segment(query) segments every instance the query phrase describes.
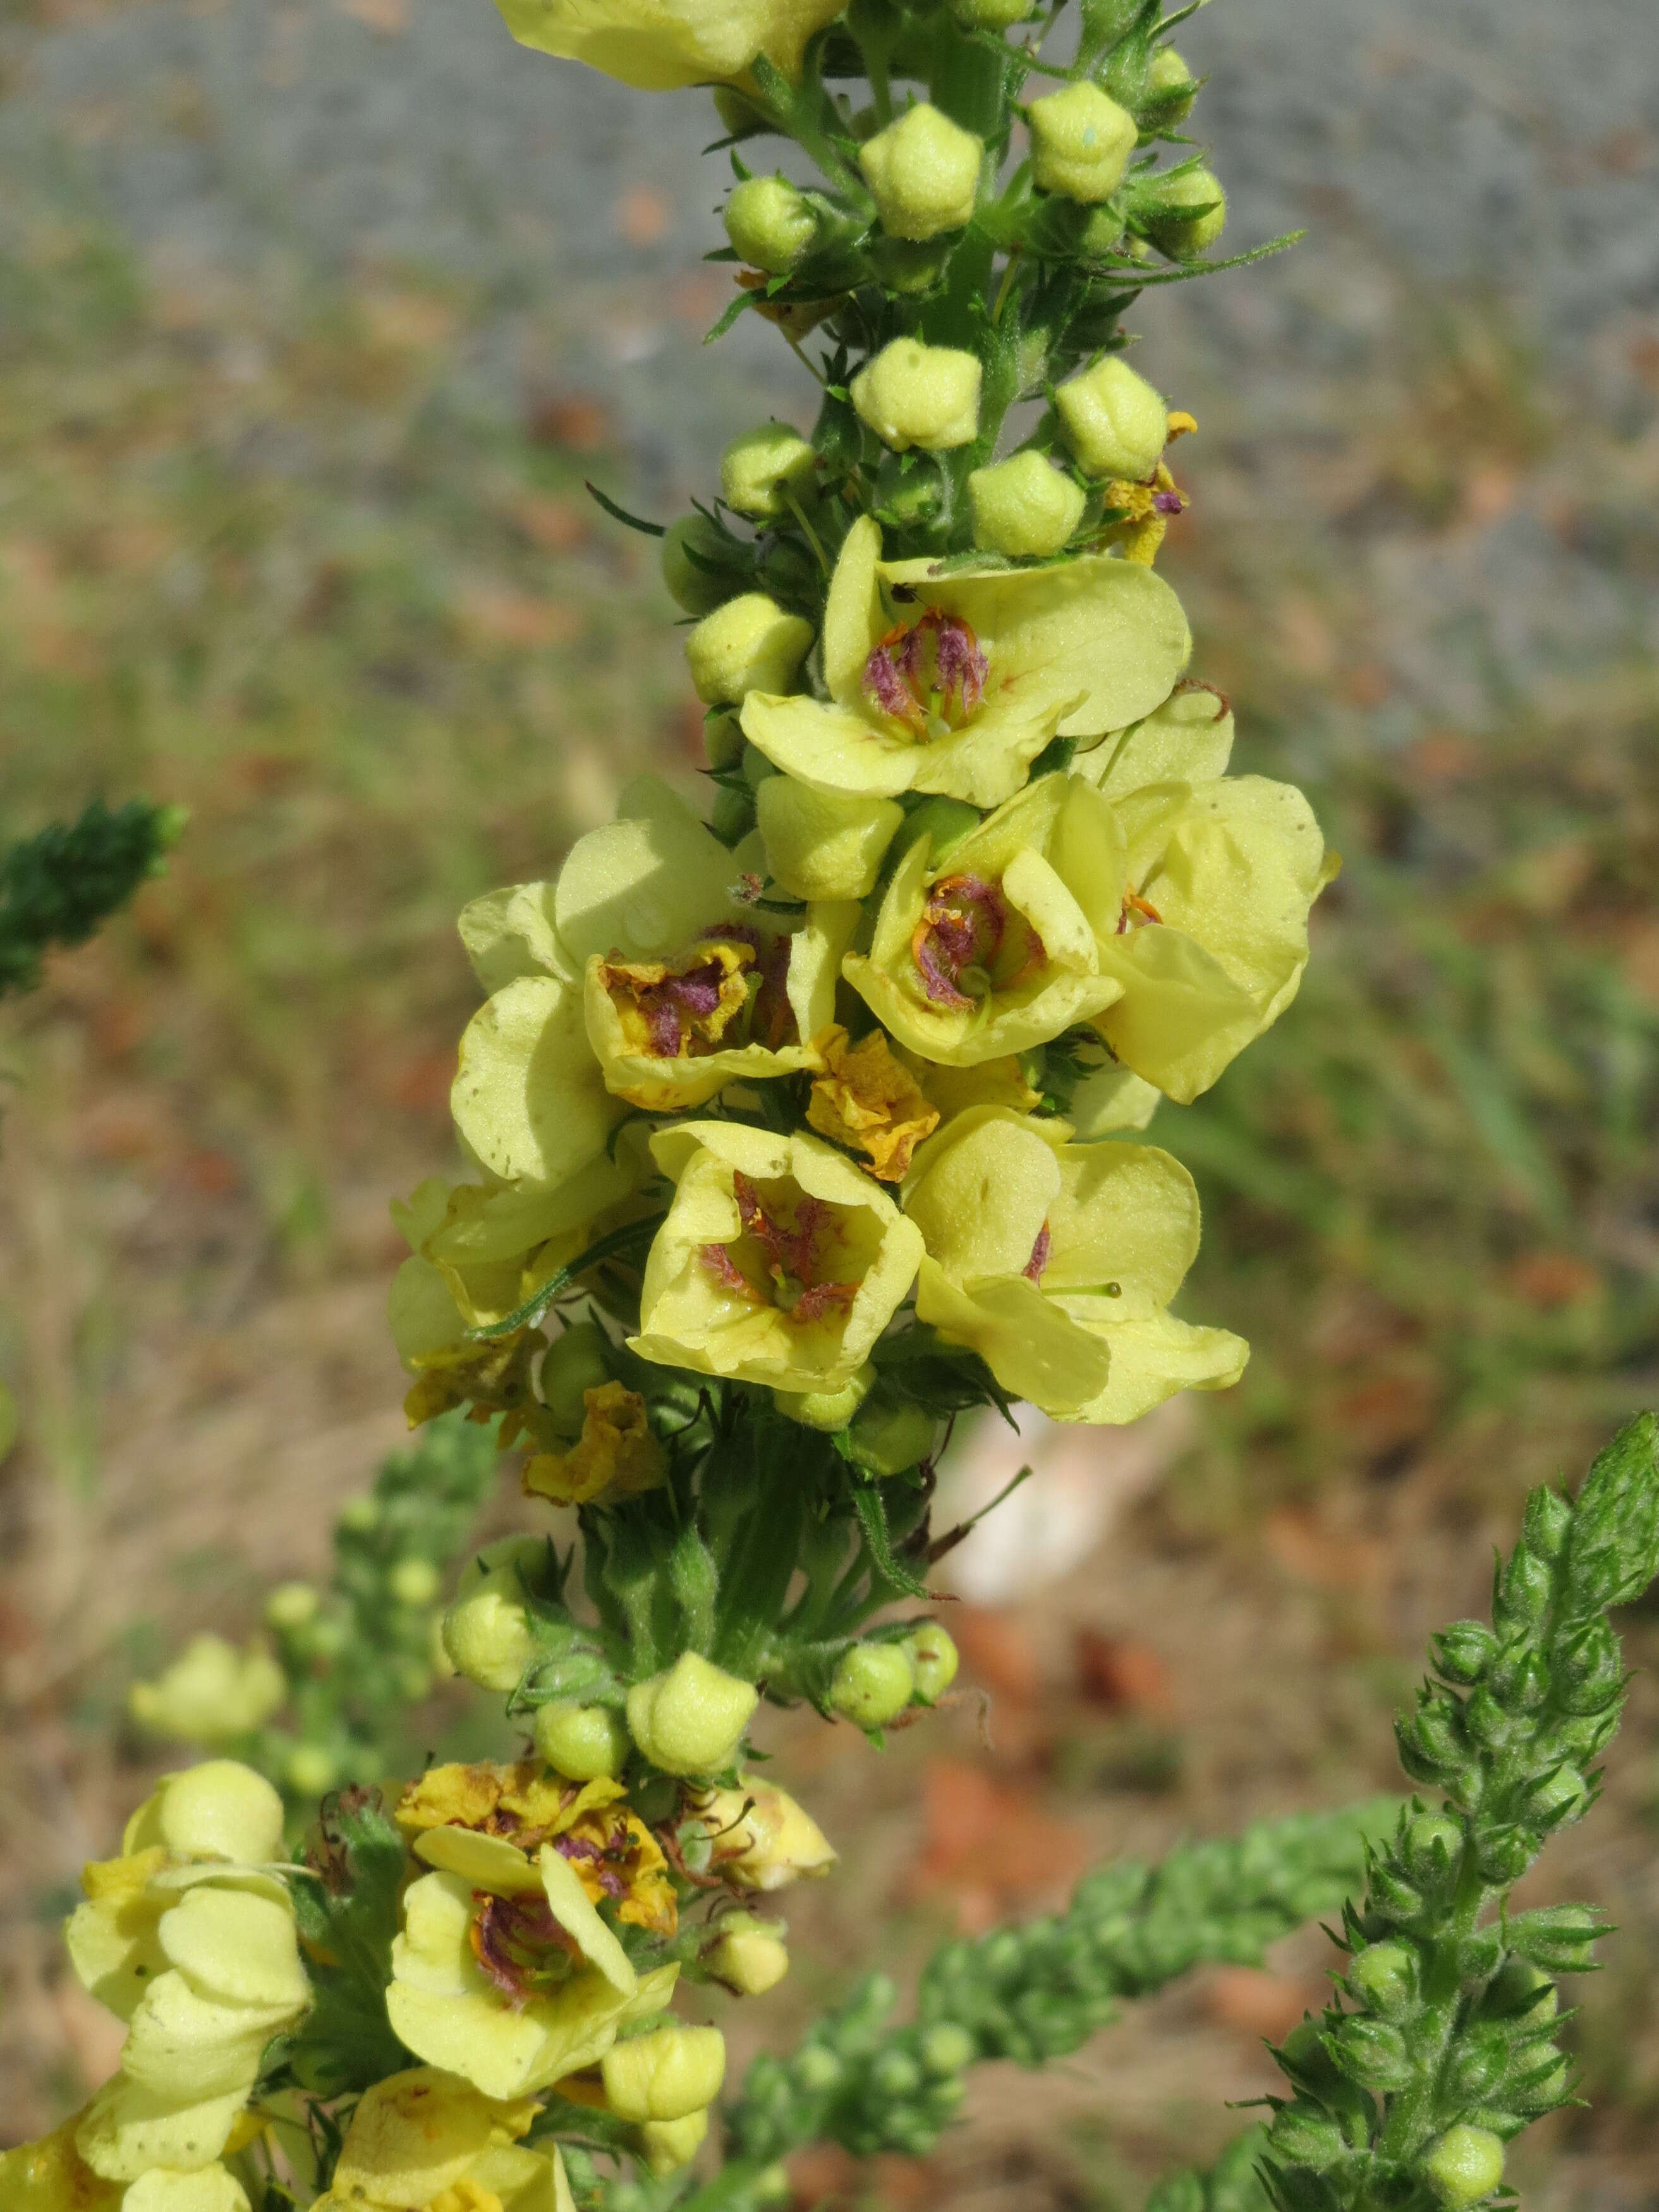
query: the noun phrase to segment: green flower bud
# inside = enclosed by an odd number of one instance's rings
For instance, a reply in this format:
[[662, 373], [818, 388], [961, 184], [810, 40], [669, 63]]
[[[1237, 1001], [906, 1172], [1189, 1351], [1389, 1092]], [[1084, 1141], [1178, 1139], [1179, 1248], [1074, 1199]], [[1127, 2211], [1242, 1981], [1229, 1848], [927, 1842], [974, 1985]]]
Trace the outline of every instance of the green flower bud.
[[879, 1476], [896, 1475], [918, 1464], [931, 1449], [938, 1429], [935, 1416], [915, 1402], [878, 1393], [866, 1402], [852, 1422], [849, 1442], [857, 1463]]
[[1415, 2000], [1418, 1984], [1417, 1961], [1413, 1953], [1400, 1942], [1386, 1942], [1370, 1946], [1355, 1954], [1346, 1979], [1356, 1996], [1385, 2018], [1396, 2017], [1408, 2010]]
[[562, 1437], [579, 1437], [586, 1418], [585, 1392], [599, 1388], [614, 1376], [608, 1358], [611, 1345], [603, 1329], [592, 1322], [574, 1323], [552, 1342], [542, 1358], [537, 1391]]
[[881, 2054], [871, 2069], [871, 2084], [881, 2096], [897, 2100], [911, 2097], [921, 2085], [921, 2071], [915, 2060], [902, 2050], [890, 2050]]
[[979, 2055], [978, 2045], [970, 2032], [956, 2023], [945, 2023], [928, 2030], [922, 2039], [919, 2051], [925, 2073], [936, 2079], [946, 2079], [964, 2070]]
[[927, 346], [910, 337], [892, 340], [854, 379], [850, 390], [854, 408], [860, 419], [889, 447], [900, 453], [915, 446], [932, 453], [969, 444], [977, 434], [981, 366], [976, 356], [953, 349]]
[[716, 85], [712, 88], [713, 102], [720, 122], [728, 135], [734, 138], [742, 138], [761, 134], [775, 127], [750, 100], [732, 85]]
[[707, 2137], [708, 2123], [706, 2107], [673, 2121], [653, 2121], [642, 2124], [639, 2130], [641, 2151], [648, 2171], [656, 2178], [662, 2178], [689, 2163]]
[[924, 833], [931, 837], [931, 860], [935, 868], [963, 836], [979, 826], [981, 817], [977, 810], [964, 801], [933, 795], [907, 811], [903, 829], [896, 841], [896, 850], [902, 852]]
[[1026, 112], [1031, 138], [1032, 174], [1037, 187], [1089, 205], [1107, 200], [1122, 182], [1139, 135], [1133, 118], [1097, 86], [1086, 81], [1033, 101]]
[[725, 1672], [696, 1653], [685, 1652], [670, 1669], [630, 1688], [627, 1698], [627, 1718], [635, 1741], [645, 1756], [665, 1772], [688, 1777], [715, 1772], [730, 1765], [758, 1700], [755, 1686]]
[[821, 2045], [809, 2045], [796, 2056], [792, 2070], [799, 2086], [810, 2094], [821, 2095], [833, 2089], [842, 2081], [845, 2069], [837, 2054]]
[[1200, 168], [1175, 175], [1156, 187], [1157, 195], [1137, 202], [1143, 228], [1154, 246], [1171, 259], [1184, 260], [1198, 256], [1219, 238], [1225, 226], [1226, 197], [1218, 179], [1206, 169]]
[[739, 761], [744, 781], [752, 793], [757, 793], [763, 782], [778, 778], [781, 772], [757, 747], [746, 741]]
[[413, 1609], [431, 1604], [437, 1596], [441, 1583], [438, 1569], [429, 1559], [411, 1554], [398, 1561], [390, 1571], [386, 1584], [396, 1603]]
[[831, 1433], [847, 1425], [864, 1401], [877, 1378], [874, 1368], [867, 1364], [838, 1389], [809, 1393], [794, 1393], [774, 1389], [773, 1404], [780, 1413], [808, 1427]]
[[1449, 1682], [1466, 1688], [1479, 1681], [1498, 1655], [1498, 1641], [1488, 1628], [1474, 1620], [1455, 1623], [1431, 1639], [1436, 1668]]
[[538, 1708], [533, 1730], [536, 1750], [547, 1764], [569, 1779], [584, 1782], [611, 1778], [621, 1772], [630, 1750], [630, 1738], [622, 1715], [608, 1706], [556, 1701]]
[[1424, 1813], [1412, 1819], [1405, 1835], [1405, 1856], [1411, 1873], [1421, 1881], [1445, 1876], [1461, 1860], [1465, 1837], [1460, 1822], [1443, 1814]]
[[706, 1972], [736, 1995], [751, 1996], [764, 1994], [783, 1979], [788, 1970], [788, 1954], [778, 1926], [745, 1913], [733, 1913], [717, 1922], [714, 1941], [700, 1955], [700, 1963]]
[[787, 276], [811, 250], [817, 231], [817, 219], [809, 202], [797, 188], [781, 175], [745, 179], [735, 186], [724, 206], [723, 217], [730, 242], [743, 261], [771, 275]]
[[1109, 355], [1085, 373], [1060, 386], [1055, 396], [1056, 410], [1066, 443], [1086, 476], [1097, 480], [1144, 481], [1152, 476], [1168, 439], [1168, 414], [1161, 395], [1119, 355]]
[[720, 575], [710, 574], [707, 565], [700, 566], [688, 556], [687, 546], [696, 551], [702, 563], [715, 562], [723, 568], [730, 558], [730, 549], [719, 529], [707, 516], [695, 512], [677, 520], [668, 527], [661, 544], [660, 560], [664, 580], [672, 598], [688, 614], [707, 616], [727, 597], [730, 586]]
[[1424, 2155], [1419, 2170], [1444, 2212], [1464, 2212], [1492, 2192], [1502, 2183], [1504, 2164], [1504, 2144], [1496, 2135], [1462, 2124], [1445, 2132]]
[[929, 1621], [920, 1624], [904, 1641], [903, 1648], [910, 1662], [915, 1680], [915, 1697], [921, 1702], [932, 1706], [949, 1689], [959, 1668], [959, 1655], [951, 1638], [937, 1622]]
[[1191, 113], [1197, 91], [1197, 82], [1185, 60], [1175, 48], [1165, 46], [1152, 56], [1146, 76], [1146, 88], [1149, 103], [1156, 103], [1156, 123], [1162, 129], [1184, 121]]
[[1040, 557], [1057, 553], [1065, 546], [1081, 520], [1086, 500], [1082, 489], [1036, 451], [1028, 451], [970, 473], [968, 481], [975, 544], [979, 548], [1012, 557]]
[[814, 627], [802, 617], [788, 614], [763, 592], [746, 592], [726, 602], [698, 623], [686, 640], [685, 652], [695, 690], [706, 705], [739, 705], [750, 692], [787, 693], [813, 641]]
[[957, 21], [968, 28], [1002, 32], [1030, 17], [1034, 10], [1030, 0], [951, 0], [951, 9]]
[[658, 2028], [614, 2045], [600, 2062], [607, 2104], [619, 2118], [636, 2123], [674, 2122], [706, 2108], [720, 2093], [725, 2073], [725, 2040], [718, 2028], [672, 2025]]
[[443, 1618], [443, 1644], [458, 1673], [481, 1687], [503, 1692], [514, 1688], [539, 1648], [531, 1618], [524, 1578], [544, 1559], [546, 1547], [538, 1539], [508, 1538], [486, 1547], [463, 1572], [455, 1598]]
[[302, 1742], [295, 1744], [283, 1763], [283, 1780], [290, 1791], [302, 1799], [313, 1800], [319, 1798], [337, 1784], [340, 1778], [340, 1766], [336, 1754], [324, 1747]]
[[240, 1651], [217, 1635], [204, 1634], [193, 1638], [155, 1682], [134, 1682], [127, 1694], [131, 1717], [148, 1733], [210, 1744], [226, 1742], [258, 1729], [285, 1702], [288, 1693], [287, 1676], [269, 1652], [255, 1645]]
[[1547, 2016], [1553, 2017], [1559, 2008], [1559, 1996], [1547, 1974], [1525, 1957], [1513, 1956], [1506, 1960], [1481, 1996], [1480, 2010], [1492, 2018], [1508, 2017], [1547, 2008]]
[[874, 280], [886, 291], [908, 298], [929, 291], [940, 283], [948, 267], [951, 251], [951, 243], [916, 242], [884, 235], [872, 239], [866, 250]]
[[730, 769], [740, 763], [746, 747], [738, 715], [730, 712], [722, 711], [708, 714], [704, 721], [704, 747], [709, 767], [717, 770]]
[[339, 1656], [346, 1649], [350, 1640], [350, 1631], [346, 1622], [337, 1616], [322, 1613], [309, 1625], [305, 1636], [305, 1648], [312, 1656], [327, 1660]]
[[867, 1730], [881, 1728], [897, 1716], [911, 1701], [915, 1684], [910, 1660], [902, 1646], [891, 1644], [861, 1643], [852, 1645], [839, 1659], [832, 1678], [829, 1702], [832, 1708]]
[[726, 447], [720, 459], [721, 490], [726, 503], [740, 513], [758, 519], [776, 517], [789, 511], [789, 495], [803, 504], [815, 497], [817, 455], [811, 445], [786, 426], [773, 421], [744, 434]]
[[378, 1526], [380, 1516], [380, 1508], [378, 1500], [372, 1494], [365, 1493], [347, 1501], [338, 1514], [337, 1524], [340, 1529], [352, 1534], [367, 1534]]
[[268, 1594], [264, 1610], [264, 1620], [271, 1628], [289, 1633], [301, 1629], [314, 1619], [320, 1602], [319, 1592], [312, 1585], [298, 1580], [278, 1584]]
[[860, 167], [874, 198], [883, 229], [892, 237], [921, 242], [964, 226], [973, 216], [984, 153], [983, 142], [928, 103], [921, 101], [867, 142], [859, 153]]
[[1321, 2112], [1302, 2104], [1289, 2104], [1274, 2118], [1267, 2142], [1271, 2156], [1288, 2166], [1310, 2167], [1322, 2172], [1340, 2161], [1349, 2148], [1338, 2124]]

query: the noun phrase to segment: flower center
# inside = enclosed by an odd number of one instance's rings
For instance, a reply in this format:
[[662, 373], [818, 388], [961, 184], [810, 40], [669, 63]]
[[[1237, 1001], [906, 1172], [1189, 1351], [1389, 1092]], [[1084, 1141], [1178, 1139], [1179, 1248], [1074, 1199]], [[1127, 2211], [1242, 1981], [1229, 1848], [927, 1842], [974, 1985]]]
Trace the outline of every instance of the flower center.
[[1022, 1273], [1026, 1279], [1039, 1285], [1050, 1257], [1052, 1239], [1048, 1223], [1045, 1220], [1035, 1241], [1031, 1254]]
[[943, 877], [933, 885], [911, 940], [912, 957], [930, 1002], [967, 1012], [994, 992], [1011, 989], [1024, 980], [1045, 958], [1045, 950], [1036, 932], [1012, 908], [998, 886], [972, 875]]
[[581, 1960], [579, 1948], [554, 1915], [545, 1898], [532, 1895], [505, 1898], [489, 1892], [475, 1892], [475, 1910], [469, 1933], [470, 1948], [483, 1972], [515, 2010], [568, 1981]]
[[620, 1014], [629, 1046], [656, 1059], [698, 1058], [735, 1045], [756, 1044], [775, 1051], [796, 1039], [796, 1026], [786, 989], [790, 947], [788, 936], [766, 937], [746, 922], [714, 924], [688, 951], [669, 960], [628, 963], [613, 957], [604, 964], [605, 988]]
[[989, 672], [988, 660], [971, 628], [959, 617], [930, 609], [915, 624], [894, 627], [868, 655], [862, 677], [863, 693], [874, 706], [926, 739], [951, 734], [972, 716], [982, 701]]
[[847, 1307], [857, 1294], [858, 1283], [827, 1279], [827, 1270], [834, 1265], [840, 1237], [836, 1210], [826, 1202], [799, 1192], [763, 1198], [757, 1183], [740, 1171], [735, 1171], [732, 1182], [741, 1224], [740, 1237], [732, 1245], [710, 1243], [701, 1247], [701, 1262], [722, 1286], [754, 1304], [773, 1307], [793, 1322], [806, 1323]]
[[1116, 933], [1124, 935], [1133, 927], [1148, 924], [1161, 925], [1162, 917], [1158, 909], [1141, 896], [1134, 891], [1126, 891], [1123, 897], [1121, 909]]

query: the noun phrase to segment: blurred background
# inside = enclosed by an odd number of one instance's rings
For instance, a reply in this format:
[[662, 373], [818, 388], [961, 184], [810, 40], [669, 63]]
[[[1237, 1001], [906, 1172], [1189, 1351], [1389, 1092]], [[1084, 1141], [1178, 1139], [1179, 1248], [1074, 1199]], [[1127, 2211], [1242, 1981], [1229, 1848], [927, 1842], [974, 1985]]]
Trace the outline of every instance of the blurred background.
[[[758, 318], [702, 351], [726, 295], [706, 97], [646, 97], [515, 49], [486, 0], [0, 0], [0, 830], [143, 791], [192, 811], [168, 877], [0, 1020], [0, 1366], [22, 1425], [0, 1468], [0, 2141], [41, 2131], [102, 2078], [121, 2036], [61, 1967], [55, 1930], [85, 1856], [105, 1855], [161, 1758], [124, 1721], [126, 1686], [203, 1628], [246, 1637], [270, 1582], [323, 1567], [331, 1518], [403, 1431], [382, 1300], [398, 1251], [386, 1200], [453, 1163], [446, 1103], [456, 1038], [477, 1000], [452, 921], [474, 892], [547, 871], [642, 767], [692, 776], [700, 725], [649, 547], [597, 510], [582, 478], [665, 520], [710, 483], [720, 444], [769, 412], [805, 424], [809, 381]], [[1201, 426], [1179, 457], [1194, 501], [1161, 561], [1194, 617], [1197, 672], [1234, 696], [1243, 767], [1304, 782], [1347, 866], [1316, 913], [1315, 961], [1297, 1006], [1194, 1109], [1164, 1108], [1152, 1130], [1200, 1179], [1207, 1242], [1182, 1310], [1243, 1329], [1256, 1348], [1243, 1387], [1108, 1438], [1025, 1437], [1045, 1469], [963, 1564], [949, 1622], [988, 1699], [869, 1752], [851, 1729], [773, 1727], [846, 1865], [798, 1911], [792, 1981], [733, 2025], [774, 2041], [861, 1966], [1052, 1901], [1090, 1859], [1395, 1784], [1389, 1721], [1436, 1623], [1474, 1609], [1528, 1483], [1582, 1464], [1659, 1377], [1659, 35], [1649, 0], [1225, 0], [1182, 32], [1232, 208], [1228, 247], [1308, 225], [1294, 254], [1143, 301], [1139, 363]], [[1218, 2148], [1272, 2077], [1261, 2049], [1323, 1994], [1317, 1933], [1256, 1972], [1210, 1972], [1039, 2081], [988, 2071], [969, 2125], [932, 2161], [804, 2160], [798, 2203], [1133, 2212], [1159, 2167]], [[1549, 1857], [1536, 1894], [1596, 1896], [1623, 1925], [1573, 2030], [1594, 2107], [1539, 2128], [1515, 2161], [1526, 2202], [1558, 2212], [1659, 2205], [1659, 1681], [1640, 1679], [1601, 1807]], [[1627, 1622], [1632, 1658], [1659, 1665], [1659, 1610]], [[971, 1437], [957, 1481], [972, 1493], [1002, 1447]], [[457, 1708], [436, 1700], [416, 1725], [451, 1741]]]

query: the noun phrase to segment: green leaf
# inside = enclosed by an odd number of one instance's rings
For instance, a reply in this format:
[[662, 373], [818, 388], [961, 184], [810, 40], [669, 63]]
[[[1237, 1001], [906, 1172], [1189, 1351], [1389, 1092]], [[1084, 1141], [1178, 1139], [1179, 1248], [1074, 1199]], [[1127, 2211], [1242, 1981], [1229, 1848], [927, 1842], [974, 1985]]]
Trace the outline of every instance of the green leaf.
[[379, 1791], [352, 1789], [325, 1800], [307, 1863], [310, 1870], [291, 1882], [296, 1918], [316, 1996], [312, 2010], [287, 2044], [285, 2064], [296, 2085], [327, 2098], [362, 2089], [411, 2062], [387, 2020], [384, 1994], [391, 1978], [391, 1948], [398, 1928], [400, 1897], [408, 1861], [403, 1838], [384, 1811]]
[[146, 878], [161, 872], [167, 854], [182, 831], [185, 818], [183, 810], [137, 799], [112, 811], [95, 800], [72, 823], [55, 823], [0, 854], [0, 994], [30, 991], [39, 984], [43, 957], [52, 946], [75, 946], [89, 938], [105, 919], [126, 902]]

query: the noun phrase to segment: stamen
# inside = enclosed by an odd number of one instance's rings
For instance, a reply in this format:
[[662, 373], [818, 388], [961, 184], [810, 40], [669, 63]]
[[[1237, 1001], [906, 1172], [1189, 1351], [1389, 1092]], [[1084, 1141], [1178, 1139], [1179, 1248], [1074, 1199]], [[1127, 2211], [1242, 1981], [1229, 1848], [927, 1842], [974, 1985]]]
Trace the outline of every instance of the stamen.
[[1022, 1272], [1024, 1279], [1039, 1284], [1048, 1262], [1051, 1249], [1051, 1232], [1046, 1218], [1035, 1242], [1030, 1259]]

